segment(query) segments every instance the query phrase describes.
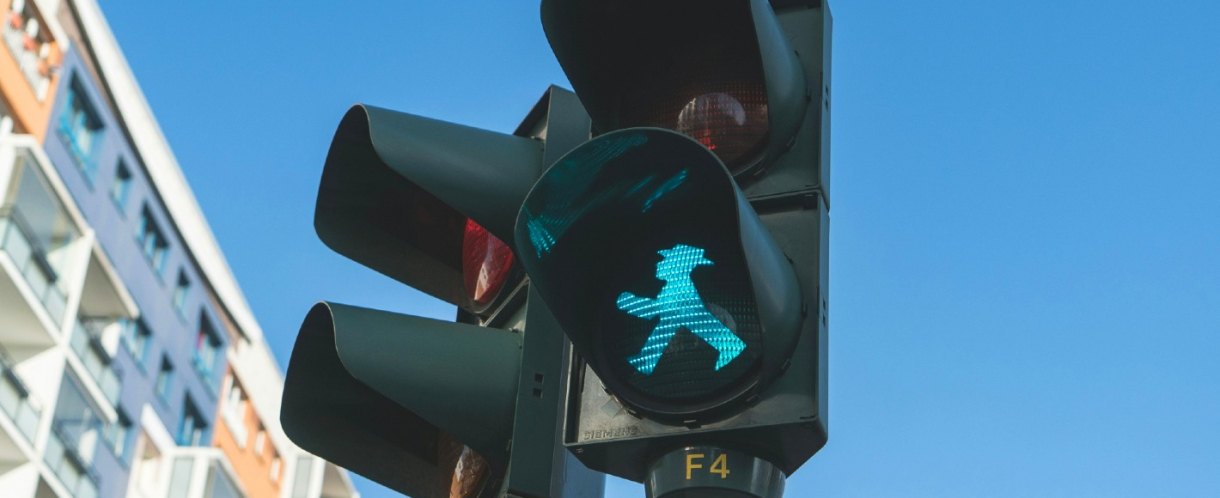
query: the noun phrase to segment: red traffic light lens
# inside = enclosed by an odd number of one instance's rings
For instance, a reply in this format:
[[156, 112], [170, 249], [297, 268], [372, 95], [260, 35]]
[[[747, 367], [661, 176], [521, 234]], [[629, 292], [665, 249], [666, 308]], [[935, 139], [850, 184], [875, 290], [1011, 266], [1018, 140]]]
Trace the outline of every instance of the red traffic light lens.
[[441, 473], [442, 493], [447, 491], [446, 498], [474, 498], [480, 495], [490, 475], [490, 469], [487, 461], [479, 454], [446, 434], [439, 436], [440, 460], [438, 469]]
[[762, 85], [734, 84], [718, 85], [723, 90], [699, 94], [690, 99], [678, 114], [674, 130], [692, 137], [711, 150], [726, 163], [734, 166], [751, 158], [762, 143], [768, 128], [768, 110], [765, 90]]
[[[747, 2], [736, 2], [725, 6], [726, 12], [691, 20], [698, 29], [678, 32], [659, 26], [649, 26], [649, 44], [641, 44], [633, 49], [648, 55], [623, 63], [639, 71], [624, 80], [618, 101], [617, 128], [646, 126], [669, 129], [692, 137], [714, 152], [734, 175], [743, 172], [760, 160], [768, 142], [770, 127], [766, 79]], [[666, 11], [676, 19], [682, 19], [680, 12]]]
[[486, 307], [494, 301], [505, 285], [511, 273], [514, 257], [511, 248], [472, 220], [468, 219], [465, 228], [462, 253], [463, 278], [467, 294], [477, 307]]

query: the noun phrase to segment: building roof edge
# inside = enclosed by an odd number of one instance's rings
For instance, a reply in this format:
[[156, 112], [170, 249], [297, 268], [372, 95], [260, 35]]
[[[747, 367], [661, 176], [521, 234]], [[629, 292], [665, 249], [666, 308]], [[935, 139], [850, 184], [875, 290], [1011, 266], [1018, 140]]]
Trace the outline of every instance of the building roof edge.
[[99, 66], [98, 70], [108, 85], [119, 114], [118, 118], [124, 122], [150, 176], [150, 180], [159, 191], [169, 215], [185, 242], [185, 250], [193, 256], [201, 272], [215, 291], [222, 306], [230, 313], [240, 332], [254, 342], [263, 342], [263, 333], [181, 169], [151, 109], [96, 0], [71, 0], [79, 16], [83, 33], [88, 38]]

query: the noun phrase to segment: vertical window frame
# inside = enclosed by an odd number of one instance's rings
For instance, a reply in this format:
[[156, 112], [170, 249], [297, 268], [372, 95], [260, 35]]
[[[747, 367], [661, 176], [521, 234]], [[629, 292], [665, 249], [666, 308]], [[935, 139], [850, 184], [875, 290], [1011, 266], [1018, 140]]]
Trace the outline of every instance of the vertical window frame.
[[140, 249], [158, 277], [163, 276], [169, 249], [169, 242], [146, 201], [141, 210], [141, 217], [137, 224], [135, 237], [139, 245]]
[[171, 302], [175, 310], [181, 317], [185, 317], [185, 311], [192, 283], [186, 272], [185, 268], [180, 268], [177, 277], [173, 291], [171, 295]]
[[93, 187], [96, 173], [99, 151], [103, 148], [105, 125], [97, 108], [91, 100], [80, 78], [75, 73], [70, 76], [67, 95], [56, 126], [57, 134], [67, 149], [74, 163], [81, 172], [90, 188]]
[[167, 403], [169, 402], [169, 394], [172, 389], [174, 371], [174, 367], [168, 356], [163, 355], [162, 359], [154, 385], [154, 391], [159, 399]]
[[127, 206], [134, 177], [125, 160], [121, 156], [116, 166], [115, 174], [112, 180], [109, 195], [121, 215], [125, 216]]

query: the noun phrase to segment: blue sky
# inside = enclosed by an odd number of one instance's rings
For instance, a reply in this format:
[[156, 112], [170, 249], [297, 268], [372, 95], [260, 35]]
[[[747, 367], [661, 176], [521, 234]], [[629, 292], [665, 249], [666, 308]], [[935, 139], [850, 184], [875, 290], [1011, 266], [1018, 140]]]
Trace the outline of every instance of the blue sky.
[[[840, 2], [831, 5], [835, 15], [832, 159], [830, 442], [788, 482], [789, 497], [1031, 497], [1220, 496], [1220, 63], [1220, 3], [1198, 1]], [[286, 362], [298, 325], [313, 301], [329, 300], [440, 318], [452, 317], [452, 309], [333, 254], [316, 239], [311, 224], [314, 197], [331, 134], [348, 105], [361, 102], [509, 133], [550, 83], [567, 84], [542, 34], [536, 2], [337, 2], [242, 3], [106, 1], [102, 6], [281, 364]], [[612, 480], [607, 497], [643, 497], [640, 486]], [[365, 498], [396, 496], [361, 481]]]

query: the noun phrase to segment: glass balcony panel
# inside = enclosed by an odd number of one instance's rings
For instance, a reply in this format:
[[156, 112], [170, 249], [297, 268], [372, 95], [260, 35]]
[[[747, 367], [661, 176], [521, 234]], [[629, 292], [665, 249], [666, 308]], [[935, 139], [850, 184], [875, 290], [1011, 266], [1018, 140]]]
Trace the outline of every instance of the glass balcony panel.
[[[58, 277], [55, 273], [52, 262], [47, 259], [46, 253], [39, 248], [31, 234], [32, 230], [24, 218], [21, 211], [15, 207], [0, 209], [0, 218], [4, 218], [3, 231], [0, 235], [0, 250], [6, 252], [24, 278], [31, 290], [43, 304], [57, 326], [62, 319], [66, 306], [66, 295], [57, 283]], [[64, 252], [62, 246], [56, 255], [56, 259], [61, 259]]]
[[32, 258], [26, 257], [22, 270], [27, 282], [34, 293], [41, 298], [47, 294], [51, 284], [48, 278], [43, 272], [39, 271]]
[[46, 307], [48, 313], [57, 324], [59, 323], [66, 310], [66, 297], [62, 291], [55, 285], [49, 285], [43, 296], [43, 302]]
[[312, 461], [311, 457], [304, 456], [299, 456], [297, 462], [296, 471], [291, 498], [308, 498], [309, 488], [311, 478], [310, 474], [312, 470]]
[[119, 395], [121, 391], [121, 382], [117, 367], [101, 345], [101, 327], [94, 322], [77, 318], [70, 341], [71, 349], [75, 352], [88, 373], [95, 381], [105, 397], [113, 406], [117, 406]]
[[45, 457], [45, 462], [55, 475], [74, 498], [97, 498], [98, 492], [98, 479], [92, 469], [70, 443], [59, 426], [55, 424], [48, 439]]
[[33, 444], [41, 414], [41, 410], [30, 398], [29, 391], [14, 369], [15, 363], [5, 350], [0, 346], [0, 409], [17, 427], [20, 432], [25, 436], [28, 443]]
[[4, 222], [5, 231], [4, 235], [3, 248], [10, 256], [16, 266], [24, 272], [26, 267], [31, 263], [32, 249], [28, 239], [17, 224], [8, 220], [7, 215]]
[[208, 482], [205, 488], [204, 498], [246, 498], [238, 489], [218, 464], [214, 463], [209, 466]]
[[192, 470], [194, 463], [194, 459], [187, 457], [179, 457], [174, 460], [170, 483], [169, 492], [169, 497], [184, 497], [189, 495]]
[[7, 380], [7, 375], [8, 371], [7, 366], [4, 366], [5, 379], [0, 384], [0, 409], [12, 419], [15, 419], [15, 415], [22, 400], [21, 394], [13, 384]]

